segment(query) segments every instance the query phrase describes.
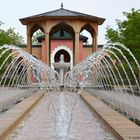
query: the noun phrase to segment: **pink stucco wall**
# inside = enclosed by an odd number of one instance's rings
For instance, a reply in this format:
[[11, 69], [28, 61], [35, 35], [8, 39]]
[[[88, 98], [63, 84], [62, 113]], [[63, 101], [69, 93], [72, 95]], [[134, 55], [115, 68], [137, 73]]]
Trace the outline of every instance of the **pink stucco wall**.
[[[73, 41], [71, 40], [52, 40], [51, 43], [51, 54], [53, 50], [57, 47], [62, 45], [67, 47], [71, 49], [73, 52]], [[46, 53], [47, 55], [46, 50], [45, 41], [42, 41], [42, 56], [41, 54], [42, 58], [42, 61], [45, 62], [46, 58]], [[79, 60], [82, 61], [83, 59], [83, 41], [80, 40], [79, 47]]]
[[51, 54], [53, 50], [57, 47], [62, 45], [67, 47], [71, 49], [72, 51], [73, 49], [73, 44], [72, 40], [52, 40], [51, 43]]

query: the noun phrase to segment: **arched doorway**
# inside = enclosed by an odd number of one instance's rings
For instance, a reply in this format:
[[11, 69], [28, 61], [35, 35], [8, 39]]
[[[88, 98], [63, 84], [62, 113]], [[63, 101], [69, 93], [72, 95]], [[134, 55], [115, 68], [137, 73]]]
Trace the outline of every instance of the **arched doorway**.
[[59, 46], [52, 51], [51, 56], [51, 67], [54, 68], [53, 65], [53, 63], [58, 62], [59, 62], [60, 58], [60, 55], [63, 54], [64, 56], [64, 61], [66, 62], [70, 62], [70, 70], [73, 66], [73, 51], [69, 48], [66, 46], [60, 45], [62, 46]]
[[[56, 61], [52, 60], [54, 56], [53, 57], [51, 56], [55, 54], [55, 53], [61, 49], [63, 49], [68, 52], [68, 53], [70, 56], [70, 60], [69, 62], [71, 63], [71, 67], [72, 67], [74, 62], [73, 60], [75, 59], [74, 55], [73, 55], [75, 50], [74, 47], [75, 49], [74, 40], [75, 36], [73, 27], [68, 24], [64, 22], [61, 22], [57, 24], [52, 27], [50, 31], [50, 51], [49, 55], [52, 55], [50, 56], [51, 62], [50, 60], [51, 66], [52, 68], [52, 61], [53, 63]], [[68, 62], [68, 60], [66, 55], [63, 56], [66, 58], [65, 62]]]
[[60, 60], [60, 55], [63, 54], [64, 56], [64, 62], [70, 62], [70, 56], [68, 52], [66, 50], [62, 49], [60, 50], [55, 54], [54, 59], [55, 62], [59, 62]]
[[[58, 50], [60, 51], [57, 51], [54, 57], [54, 62], [58, 62], [57, 63], [60, 61], [60, 56], [63, 55], [64, 55], [64, 62], [70, 63], [71, 60], [70, 55], [66, 50], [62, 49]], [[64, 76], [66, 72], [70, 70], [70, 66], [69, 68], [64, 70]], [[60, 70], [55, 68], [55, 69], [59, 74], [60, 72], [58, 71]], [[61, 78], [60, 77], [60, 79], [61, 79]]]

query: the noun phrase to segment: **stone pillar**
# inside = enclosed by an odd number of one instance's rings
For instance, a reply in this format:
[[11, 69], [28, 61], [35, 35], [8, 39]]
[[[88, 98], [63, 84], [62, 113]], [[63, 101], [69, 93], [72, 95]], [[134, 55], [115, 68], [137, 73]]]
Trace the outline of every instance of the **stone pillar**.
[[83, 42], [79, 41], [79, 51], [80, 49], [79, 54], [79, 61], [80, 63], [83, 59], [83, 52], [84, 54], [83, 50], [84, 52], [83, 46]]
[[80, 58], [79, 53], [80, 55], [79, 51], [80, 53], [79, 46], [79, 32], [76, 32], [75, 35], [75, 64], [79, 63], [80, 62]]
[[27, 52], [31, 54], [32, 54], [32, 45], [31, 34], [28, 30], [27, 35]]
[[49, 33], [47, 31], [45, 37], [46, 51], [46, 57], [45, 61], [46, 59], [46, 64], [50, 65], [50, 53], [49, 55], [50, 51], [50, 48], [49, 43], [50, 45], [49, 40]]
[[47, 42], [43, 41], [42, 42], [41, 55], [42, 62], [45, 63], [46, 63], [46, 43]]
[[97, 51], [98, 47], [97, 49], [97, 36], [94, 32], [92, 39], [92, 53], [96, 51]]

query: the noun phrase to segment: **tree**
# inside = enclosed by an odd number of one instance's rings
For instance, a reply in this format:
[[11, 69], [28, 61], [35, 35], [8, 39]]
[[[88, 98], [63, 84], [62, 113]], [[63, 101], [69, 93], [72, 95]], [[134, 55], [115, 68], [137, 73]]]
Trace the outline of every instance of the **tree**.
[[138, 60], [140, 60], [140, 54], [139, 56], [140, 52], [140, 10], [138, 10], [132, 9], [131, 12], [123, 12], [123, 14], [126, 18], [127, 19], [122, 21], [120, 20], [116, 20], [116, 23], [118, 28], [116, 30], [112, 28], [109, 26], [107, 26], [106, 30], [107, 30], [106, 34], [106, 38], [109, 44], [110, 43], [119, 42], [123, 44], [130, 49]]
[[[6, 30], [6, 31], [0, 28], [0, 47], [1, 46], [5, 44], [12, 45], [19, 45], [23, 44], [23, 37], [19, 35], [20, 34], [15, 32], [15, 28], [10, 28]], [[0, 71], [0, 81], [2, 77], [2, 76], [7, 68], [7, 67], [11, 61], [12, 59], [12, 57], [9, 57], [8, 56], [9, 56], [10, 52], [11, 54], [11, 50], [8, 51], [3, 54], [2, 54], [5, 49], [5, 48], [1, 49], [0, 50], [0, 62], [1, 66]], [[4, 66], [3, 63], [6, 58], [7, 60], [7, 57], [8, 57], [8, 60], [4, 63]], [[3, 23], [4, 22], [0, 21], [0, 26], [1, 28], [1, 26]]]
[[[12, 45], [19, 45], [23, 44], [23, 37], [20, 35], [18, 35], [20, 34], [15, 32], [15, 28], [10, 28], [6, 30], [6, 31], [0, 28], [0, 45], [1, 46], [5, 44]], [[1, 20], [0, 22], [0, 26], [1, 28], [2, 23], [3, 24]]]

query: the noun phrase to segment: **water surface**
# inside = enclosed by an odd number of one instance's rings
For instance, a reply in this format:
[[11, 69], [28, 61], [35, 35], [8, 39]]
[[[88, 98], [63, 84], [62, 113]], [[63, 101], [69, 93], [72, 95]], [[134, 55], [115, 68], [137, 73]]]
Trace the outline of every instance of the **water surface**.
[[25, 120], [21, 122], [17, 129], [6, 139], [11, 140], [113, 140], [115, 139], [112, 135], [107, 129], [99, 120], [93, 112], [84, 102], [79, 96], [73, 93], [66, 93], [60, 92], [62, 93], [51, 93], [47, 94], [26, 118]]

